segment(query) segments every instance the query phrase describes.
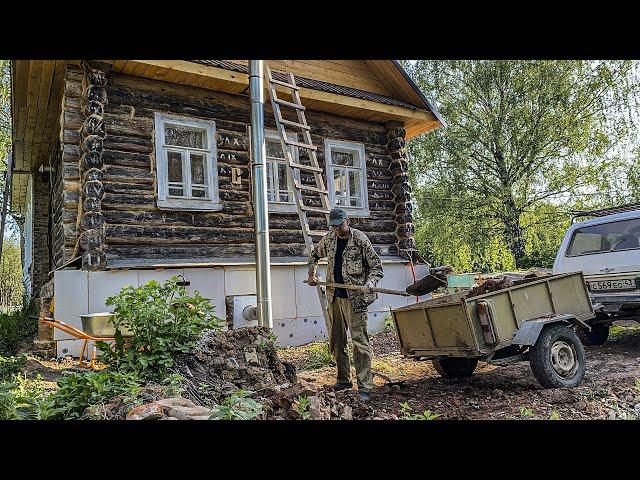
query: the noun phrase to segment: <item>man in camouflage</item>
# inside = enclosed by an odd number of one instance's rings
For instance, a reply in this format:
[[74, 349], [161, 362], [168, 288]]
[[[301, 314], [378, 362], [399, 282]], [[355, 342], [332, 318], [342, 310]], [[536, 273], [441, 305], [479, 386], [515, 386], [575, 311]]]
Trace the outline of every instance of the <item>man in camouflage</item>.
[[332, 386], [335, 391], [352, 387], [350, 371], [351, 367], [347, 347], [347, 327], [350, 331], [353, 345], [353, 355], [360, 398], [366, 401], [370, 399], [370, 393], [373, 388], [373, 377], [371, 369], [372, 352], [367, 331], [367, 307], [376, 300], [377, 294], [371, 290], [383, 276], [382, 262], [364, 233], [350, 226], [346, 213], [342, 209], [334, 208], [329, 214], [329, 224], [332, 230], [319, 241], [309, 256], [309, 285], [317, 285], [316, 273], [318, 262], [321, 258], [327, 257], [327, 283], [340, 283], [365, 287], [360, 290], [327, 287], [329, 323], [328, 327], [329, 349], [337, 362], [337, 383]]

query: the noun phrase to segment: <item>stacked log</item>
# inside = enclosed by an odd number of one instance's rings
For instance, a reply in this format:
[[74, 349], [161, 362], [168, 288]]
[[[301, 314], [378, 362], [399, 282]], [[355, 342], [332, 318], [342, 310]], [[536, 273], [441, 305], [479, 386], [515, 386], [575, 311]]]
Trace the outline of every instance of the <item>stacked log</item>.
[[107, 82], [105, 73], [99, 70], [86, 67], [82, 85], [82, 107], [85, 117], [81, 130], [81, 141], [82, 155], [80, 161], [80, 189], [82, 202], [79, 207], [80, 215], [80, 236], [79, 243], [82, 250], [82, 268], [86, 270], [102, 270], [106, 269], [105, 232], [105, 222], [101, 210], [105, 189], [103, 183], [104, 178], [102, 153], [104, 149], [104, 142], [106, 135], [104, 120], [104, 106], [107, 102], [107, 95], [105, 87]]
[[393, 176], [392, 189], [395, 211], [397, 248], [401, 256], [405, 256], [416, 262], [419, 257], [413, 236], [415, 231], [413, 223], [411, 195], [411, 188], [408, 181], [408, 164], [406, 156], [405, 143], [406, 132], [400, 122], [387, 122], [387, 148], [391, 157], [391, 163], [389, 168]]

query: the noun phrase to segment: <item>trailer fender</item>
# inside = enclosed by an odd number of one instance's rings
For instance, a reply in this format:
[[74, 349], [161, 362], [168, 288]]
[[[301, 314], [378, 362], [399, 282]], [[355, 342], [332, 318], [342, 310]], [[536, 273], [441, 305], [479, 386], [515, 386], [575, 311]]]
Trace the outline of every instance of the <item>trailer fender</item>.
[[569, 314], [559, 314], [528, 320], [522, 323], [515, 333], [511, 343], [513, 344], [525, 346], [533, 346], [536, 342], [543, 328], [547, 325], [556, 323], [560, 323], [579, 326], [590, 329], [589, 325], [583, 321], [578, 319], [574, 316]]

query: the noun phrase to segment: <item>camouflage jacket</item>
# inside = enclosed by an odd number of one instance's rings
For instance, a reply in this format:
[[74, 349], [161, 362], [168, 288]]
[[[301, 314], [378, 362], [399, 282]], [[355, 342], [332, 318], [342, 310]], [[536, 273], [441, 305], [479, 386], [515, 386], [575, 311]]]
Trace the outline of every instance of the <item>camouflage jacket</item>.
[[[369, 280], [373, 280], [374, 286], [383, 276], [382, 262], [364, 233], [350, 226], [350, 235], [343, 253], [342, 273], [345, 284], [358, 285], [363, 285]], [[327, 283], [334, 283], [334, 264], [337, 245], [337, 236], [332, 230], [320, 240], [310, 254], [308, 263], [310, 276], [315, 276], [318, 262], [321, 258], [327, 257]], [[346, 290], [355, 314], [367, 312], [367, 307], [377, 299], [377, 293], [365, 294], [356, 290]], [[333, 301], [334, 288], [327, 288], [327, 295], [329, 303]]]

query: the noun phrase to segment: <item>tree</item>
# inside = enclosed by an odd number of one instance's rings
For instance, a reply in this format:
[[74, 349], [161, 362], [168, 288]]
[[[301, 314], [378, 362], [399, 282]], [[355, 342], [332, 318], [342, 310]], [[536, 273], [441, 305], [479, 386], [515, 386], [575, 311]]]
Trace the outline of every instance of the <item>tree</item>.
[[[419, 207], [418, 220], [442, 221], [445, 215], [459, 237], [470, 237], [461, 228], [476, 229], [475, 236], [481, 236], [479, 245], [507, 246], [517, 267], [528, 267], [535, 258], [527, 258], [527, 244], [531, 247], [535, 231], [553, 220], [554, 212], [562, 211], [580, 195], [608, 188], [609, 174], [620, 166], [619, 160], [608, 155], [619, 142], [632, 134], [638, 88], [633, 61], [451, 61], [420, 61], [406, 66], [410, 74], [435, 103], [447, 123], [446, 127], [410, 142], [409, 151], [412, 158], [410, 175]], [[509, 265], [508, 258], [497, 263]]]
[[22, 274], [21, 255], [20, 246], [13, 237], [5, 239], [2, 253], [2, 257], [0, 265], [0, 307], [13, 307], [22, 305], [24, 289]]

